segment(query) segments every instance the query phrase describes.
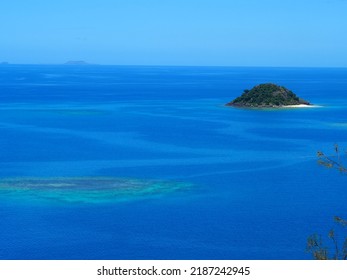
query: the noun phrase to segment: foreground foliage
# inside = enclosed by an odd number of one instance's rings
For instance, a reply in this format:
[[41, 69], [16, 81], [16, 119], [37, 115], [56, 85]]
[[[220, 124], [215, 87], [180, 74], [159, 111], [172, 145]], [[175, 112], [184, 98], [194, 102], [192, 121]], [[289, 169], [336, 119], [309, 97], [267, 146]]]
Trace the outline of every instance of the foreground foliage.
[[[347, 260], [347, 237], [341, 242], [339, 242], [335, 229], [331, 229], [328, 234], [328, 237], [331, 242], [330, 248], [325, 246], [321, 235], [314, 234], [308, 237], [307, 244], [307, 248], [308, 252], [312, 253], [314, 259], [319, 260]], [[339, 217], [334, 217], [335, 222], [341, 227], [347, 227], [347, 221]]]
[[322, 151], [318, 151], [317, 153], [318, 159], [318, 164], [319, 164], [325, 167], [330, 168], [336, 169], [340, 172], [344, 174], [347, 174], [347, 170], [343, 163], [339, 147], [336, 143], [334, 146], [334, 150], [335, 154], [334, 156], [329, 156], [325, 155]]
[[[314, 234], [308, 237], [307, 244], [307, 250], [312, 254], [314, 259], [319, 260], [347, 260], [347, 237], [344, 238], [344, 240], [339, 240], [335, 229], [331, 229], [328, 234], [328, 237], [330, 241], [330, 247], [327, 247], [324, 243], [322, 236], [317, 234]], [[347, 170], [343, 163], [339, 147], [336, 143], [334, 146], [334, 156], [329, 156], [320, 151], [317, 152], [318, 159], [318, 163], [323, 166], [329, 168], [333, 169], [337, 169], [341, 173], [347, 175]], [[347, 225], [347, 221], [339, 217], [335, 216], [334, 219], [335, 223], [342, 229], [346, 230]]]

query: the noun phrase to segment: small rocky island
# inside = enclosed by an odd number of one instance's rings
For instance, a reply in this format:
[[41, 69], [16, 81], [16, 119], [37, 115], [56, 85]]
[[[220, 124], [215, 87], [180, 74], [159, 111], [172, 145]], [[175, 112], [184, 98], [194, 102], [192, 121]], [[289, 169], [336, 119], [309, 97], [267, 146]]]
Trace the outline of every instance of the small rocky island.
[[282, 86], [277, 85], [272, 83], [266, 83], [264, 84], [260, 84], [254, 87], [250, 90], [244, 90], [243, 94], [232, 101], [226, 104], [226, 106], [257, 108], [268, 108], [285, 107], [285, 106], [292, 107], [296, 107], [312, 105], [308, 102], [300, 98], [290, 90]]

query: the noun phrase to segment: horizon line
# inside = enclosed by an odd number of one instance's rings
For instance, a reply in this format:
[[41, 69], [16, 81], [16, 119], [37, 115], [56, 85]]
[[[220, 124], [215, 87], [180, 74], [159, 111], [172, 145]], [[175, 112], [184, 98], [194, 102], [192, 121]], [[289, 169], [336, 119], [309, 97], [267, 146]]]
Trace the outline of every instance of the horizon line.
[[5, 61], [4, 62], [0, 62], [0, 66], [22, 65], [26, 65], [28, 66], [32, 65], [41, 66], [67, 66], [72, 67], [77, 66], [81, 67], [96, 66], [113, 66], [136, 67], [206, 67], [227, 68], [347, 68], [347, 66], [278, 66], [268, 65], [270, 66], [262, 65], [190, 65], [168, 64], [112, 64], [92, 63], [81, 61], [86, 63], [84, 64], [70, 64], [66, 62], [62, 63], [13, 63]]

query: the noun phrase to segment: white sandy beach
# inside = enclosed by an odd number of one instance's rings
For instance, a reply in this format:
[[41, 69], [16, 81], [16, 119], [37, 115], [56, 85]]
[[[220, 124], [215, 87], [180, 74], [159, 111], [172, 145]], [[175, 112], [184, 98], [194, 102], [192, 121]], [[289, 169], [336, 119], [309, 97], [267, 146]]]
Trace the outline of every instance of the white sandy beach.
[[283, 108], [315, 108], [320, 107], [322, 106], [314, 105], [308, 105], [304, 104], [301, 104], [297, 105], [290, 105], [280, 106]]

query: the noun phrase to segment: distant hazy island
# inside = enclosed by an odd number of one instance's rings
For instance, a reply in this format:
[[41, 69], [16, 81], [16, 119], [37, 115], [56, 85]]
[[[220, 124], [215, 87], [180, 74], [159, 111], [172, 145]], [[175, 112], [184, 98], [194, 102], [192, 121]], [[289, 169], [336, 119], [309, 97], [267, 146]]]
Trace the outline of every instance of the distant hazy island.
[[282, 86], [277, 85], [272, 83], [266, 83], [264, 84], [260, 84], [254, 87], [250, 90], [244, 90], [243, 94], [232, 101], [226, 104], [226, 106], [245, 107], [263, 108], [284, 107], [296, 107], [307, 106], [312, 105], [308, 102], [300, 98], [290, 90]]
[[67, 62], [63, 64], [67, 65], [90, 65], [90, 64], [84, 61], [67, 61]]

